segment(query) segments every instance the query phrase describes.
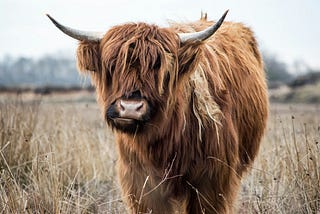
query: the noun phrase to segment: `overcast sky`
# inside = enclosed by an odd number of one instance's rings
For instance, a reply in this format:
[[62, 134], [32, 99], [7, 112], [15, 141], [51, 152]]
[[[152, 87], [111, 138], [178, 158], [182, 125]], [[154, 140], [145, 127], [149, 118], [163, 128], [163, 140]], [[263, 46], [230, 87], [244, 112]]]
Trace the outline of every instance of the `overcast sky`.
[[75, 53], [77, 42], [61, 33], [50, 23], [44, 13], [48, 13], [64, 24], [78, 29], [105, 31], [111, 26], [127, 22], [146, 22], [166, 26], [168, 20], [181, 21], [193, 21], [199, 19], [201, 11], [207, 12], [209, 19], [217, 20], [226, 9], [230, 9], [226, 21], [242, 22], [253, 29], [259, 41], [261, 49], [277, 55], [282, 60], [288, 63], [292, 63], [296, 60], [302, 60], [314, 68], [320, 69], [320, 0], [222, 0], [218, 1], [210, 0], [108, 0], [32, 0], [0, 0], [0, 59], [5, 55], [17, 56], [38, 57], [47, 54], [60, 52]]

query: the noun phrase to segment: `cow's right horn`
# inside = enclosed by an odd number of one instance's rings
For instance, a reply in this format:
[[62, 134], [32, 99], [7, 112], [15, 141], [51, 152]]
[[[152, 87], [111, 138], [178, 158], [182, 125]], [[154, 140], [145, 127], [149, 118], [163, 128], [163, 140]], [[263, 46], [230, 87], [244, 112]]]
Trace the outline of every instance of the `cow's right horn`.
[[186, 41], [193, 40], [203, 41], [207, 39], [215, 33], [219, 28], [223, 22], [229, 10], [227, 10], [218, 21], [218, 22], [213, 25], [202, 31], [189, 33], [180, 33], [178, 34], [180, 38], [181, 43], [185, 43]]
[[63, 25], [58, 22], [48, 14], [46, 14], [56, 27], [69, 36], [80, 41], [86, 41], [99, 42], [103, 37], [105, 33], [101, 32], [82, 31], [80, 30], [74, 29]]

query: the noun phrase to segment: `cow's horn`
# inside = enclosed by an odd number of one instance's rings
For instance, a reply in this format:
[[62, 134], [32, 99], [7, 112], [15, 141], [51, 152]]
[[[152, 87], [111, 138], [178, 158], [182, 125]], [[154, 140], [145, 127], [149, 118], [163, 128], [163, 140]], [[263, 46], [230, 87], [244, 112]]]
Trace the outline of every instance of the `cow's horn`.
[[46, 14], [56, 27], [69, 36], [80, 41], [87, 41], [98, 42], [103, 38], [104, 34], [103, 32], [99, 32], [83, 31], [71, 28], [63, 25], [58, 22], [48, 14]]
[[194, 40], [203, 41], [207, 39], [215, 33], [219, 28], [223, 22], [229, 10], [227, 10], [219, 20], [217, 23], [212, 26], [211, 26], [206, 29], [202, 31], [191, 33], [182, 33], [178, 34], [180, 38], [181, 43], [184, 43], [189, 40]]

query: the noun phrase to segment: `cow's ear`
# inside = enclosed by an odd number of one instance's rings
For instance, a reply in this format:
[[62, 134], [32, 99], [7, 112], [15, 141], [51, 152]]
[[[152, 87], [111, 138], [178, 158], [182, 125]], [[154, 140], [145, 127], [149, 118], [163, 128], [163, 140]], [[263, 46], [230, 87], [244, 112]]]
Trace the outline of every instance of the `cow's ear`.
[[79, 70], [83, 72], [90, 71], [96, 72], [100, 70], [101, 66], [99, 43], [97, 42], [80, 42], [77, 51], [77, 65]]
[[201, 46], [202, 42], [200, 41], [191, 41], [189, 42], [183, 43], [179, 49], [178, 55], [179, 65], [179, 76], [182, 77], [190, 74], [195, 70], [196, 66], [197, 65], [200, 58], [201, 50]]

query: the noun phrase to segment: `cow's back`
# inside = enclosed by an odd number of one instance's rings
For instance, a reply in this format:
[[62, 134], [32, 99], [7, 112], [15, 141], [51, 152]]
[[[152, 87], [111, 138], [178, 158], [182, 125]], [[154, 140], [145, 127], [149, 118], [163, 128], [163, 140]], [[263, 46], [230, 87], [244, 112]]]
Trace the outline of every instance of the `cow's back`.
[[[207, 44], [215, 50], [213, 56], [219, 59], [218, 64], [220, 69], [209, 70], [207, 72], [218, 73], [223, 82], [223, 86], [230, 95], [231, 100], [232, 116], [235, 126], [236, 131], [239, 137], [239, 153], [242, 166], [239, 168], [244, 169], [246, 164], [251, 164], [257, 153], [264, 130], [265, 130], [268, 112], [268, 98], [266, 80], [265, 74], [263, 66], [262, 58], [258, 49], [257, 43], [251, 30], [239, 23], [226, 23]], [[205, 53], [210, 48], [204, 49]]]
[[[240, 165], [238, 169], [239, 174], [246, 168], [248, 164], [251, 164], [257, 153], [264, 130], [265, 130], [268, 112], [268, 100], [266, 80], [262, 59], [257, 43], [251, 30], [240, 23], [225, 22], [217, 32], [212, 37], [205, 41], [202, 47], [202, 54], [200, 62], [193, 77], [198, 75], [199, 71], [205, 73], [212, 99], [215, 105], [228, 105], [228, 110], [231, 115], [233, 125], [238, 138]], [[174, 27], [181, 32], [187, 32], [198, 31], [204, 29], [213, 23], [202, 20], [197, 22]], [[199, 88], [203, 88], [203, 83], [199, 82]]]

